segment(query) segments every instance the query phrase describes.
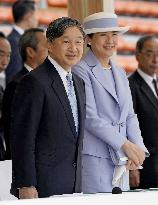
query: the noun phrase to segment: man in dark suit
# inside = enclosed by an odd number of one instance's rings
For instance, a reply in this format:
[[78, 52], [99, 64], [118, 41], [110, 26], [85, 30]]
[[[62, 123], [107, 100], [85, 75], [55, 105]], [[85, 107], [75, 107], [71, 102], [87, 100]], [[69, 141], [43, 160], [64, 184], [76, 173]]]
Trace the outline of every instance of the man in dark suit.
[[36, 10], [34, 1], [26, 0], [18, 0], [13, 4], [12, 11], [15, 24], [11, 32], [8, 37], [9, 43], [10, 41], [12, 51], [11, 55], [11, 59], [9, 64], [6, 70], [6, 82], [8, 83], [11, 79], [17, 72], [21, 70], [22, 66], [22, 60], [19, 51], [18, 43], [21, 35], [23, 34], [25, 30], [30, 28], [37, 27], [38, 22], [37, 19]]
[[156, 76], [158, 72], [158, 38], [155, 36], [144, 36], [138, 40], [136, 47], [136, 58], [138, 62], [138, 69], [133, 75], [129, 77], [129, 81], [132, 94], [134, 107], [136, 114], [137, 114], [144, 143], [149, 151], [150, 157], [146, 159], [143, 165], [143, 169], [138, 171], [138, 170], [130, 172], [130, 183], [131, 187], [142, 188], [142, 189], [154, 187], [158, 188], [158, 90], [157, 88], [158, 84]]
[[85, 111], [85, 101], [84, 84], [82, 80], [74, 74], [71, 73], [71, 67], [79, 61], [83, 53], [84, 35], [81, 25], [78, 21], [67, 17], [63, 17], [55, 20], [48, 27], [46, 34], [48, 42], [48, 58], [39, 67], [23, 77], [18, 86], [15, 95], [12, 109], [11, 134], [11, 148], [13, 173], [12, 188], [11, 193], [16, 195], [18, 190], [20, 199], [26, 198], [47, 197], [52, 195], [69, 194], [76, 192], [81, 192], [81, 154], [84, 125]]
[[9, 135], [10, 131], [11, 109], [13, 98], [16, 88], [22, 77], [30, 71], [34, 69], [43, 62], [46, 58], [48, 53], [46, 36], [45, 35], [44, 30], [40, 28], [33, 28], [25, 31], [23, 35], [21, 37], [19, 43], [19, 50], [22, 58], [23, 64], [21, 71], [19, 71], [7, 85], [4, 94], [3, 100], [2, 117], [4, 129], [4, 137], [6, 144], [6, 155], [5, 159], [11, 159], [10, 146], [10, 139]]
[[[11, 48], [10, 44], [5, 36], [1, 31], [0, 34], [0, 73], [5, 71], [6, 68], [10, 60]], [[5, 155], [4, 141], [3, 136], [3, 130], [1, 118], [2, 104], [3, 97], [4, 93], [4, 88], [1, 84], [0, 87], [0, 160], [4, 160], [6, 158], [4, 157]]]

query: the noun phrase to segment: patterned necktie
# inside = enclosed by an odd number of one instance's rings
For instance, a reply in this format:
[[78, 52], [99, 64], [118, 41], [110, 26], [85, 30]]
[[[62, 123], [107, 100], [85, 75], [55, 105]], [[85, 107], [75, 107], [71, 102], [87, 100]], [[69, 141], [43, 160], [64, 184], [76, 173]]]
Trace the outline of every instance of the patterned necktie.
[[68, 97], [70, 104], [74, 120], [77, 134], [78, 132], [78, 113], [77, 102], [74, 88], [72, 78], [72, 74], [69, 72], [66, 77], [67, 81], [68, 91]]
[[154, 78], [153, 80], [153, 84], [158, 98], [158, 91], [157, 82]]

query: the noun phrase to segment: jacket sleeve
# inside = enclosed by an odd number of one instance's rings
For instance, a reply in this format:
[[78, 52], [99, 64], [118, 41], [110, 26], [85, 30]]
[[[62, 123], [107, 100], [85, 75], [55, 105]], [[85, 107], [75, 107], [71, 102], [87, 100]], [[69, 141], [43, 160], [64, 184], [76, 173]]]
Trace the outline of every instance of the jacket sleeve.
[[27, 74], [18, 85], [17, 89], [14, 96], [11, 113], [11, 150], [12, 160], [13, 174], [14, 172], [13, 179], [14, 184], [18, 188], [22, 187], [35, 186], [36, 184], [36, 172], [35, 159], [35, 155], [36, 149], [35, 151], [36, 136], [38, 129], [39, 124], [42, 111], [44, 96], [43, 90], [39, 82], [32, 76], [29, 74]]

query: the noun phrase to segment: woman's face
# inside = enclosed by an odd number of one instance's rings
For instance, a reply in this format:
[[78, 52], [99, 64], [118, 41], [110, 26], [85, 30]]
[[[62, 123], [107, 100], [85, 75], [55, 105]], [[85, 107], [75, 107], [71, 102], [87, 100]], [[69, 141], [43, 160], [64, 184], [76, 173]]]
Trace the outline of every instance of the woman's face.
[[87, 40], [89, 45], [90, 43], [91, 47], [91, 48], [94, 54], [99, 58], [103, 59], [111, 57], [116, 50], [117, 50], [118, 40], [118, 36], [117, 32], [102, 32], [98, 33], [95, 33], [90, 36], [89, 35]]

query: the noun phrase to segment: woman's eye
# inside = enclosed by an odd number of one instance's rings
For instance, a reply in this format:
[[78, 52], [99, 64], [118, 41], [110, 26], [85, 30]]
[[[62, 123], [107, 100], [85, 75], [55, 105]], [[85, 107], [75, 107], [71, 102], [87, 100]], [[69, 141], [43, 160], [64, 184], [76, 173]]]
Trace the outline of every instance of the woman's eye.
[[100, 36], [106, 36], [106, 34], [102, 33], [104, 34], [100, 34]]

